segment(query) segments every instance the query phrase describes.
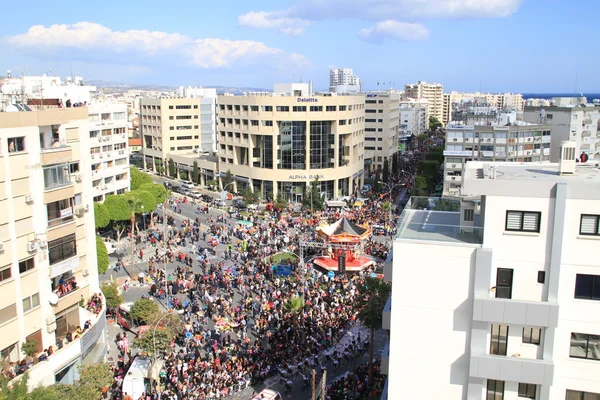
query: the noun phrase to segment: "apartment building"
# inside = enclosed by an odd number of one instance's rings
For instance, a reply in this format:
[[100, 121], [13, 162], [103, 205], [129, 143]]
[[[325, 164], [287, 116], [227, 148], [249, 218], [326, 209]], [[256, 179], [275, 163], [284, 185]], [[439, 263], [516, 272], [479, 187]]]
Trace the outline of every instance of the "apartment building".
[[483, 101], [479, 101], [488, 104], [499, 110], [514, 110], [520, 113], [524, 108], [524, 103], [523, 95], [519, 93], [500, 93], [496, 94], [492, 93], [470, 92], [460, 92], [452, 91], [449, 95], [449, 101], [451, 104], [458, 103], [464, 100], [471, 101], [475, 99], [486, 99]]
[[598, 287], [600, 263], [594, 255], [600, 238], [600, 170], [597, 166], [576, 164], [574, 146], [566, 145], [565, 164], [497, 164], [495, 169], [482, 162], [468, 162], [464, 190], [469, 196], [459, 201], [428, 198], [412, 198], [400, 217], [398, 234], [393, 245], [393, 254], [401, 254], [386, 271], [386, 279], [391, 279], [393, 288], [389, 307], [384, 310], [384, 327], [390, 330], [389, 352], [383, 355], [384, 370], [389, 373], [385, 399], [505, 400], [522, 399], [551, 400], [600, 399], [600, 327], [597, 316], [600, 311]]
[[336, 87], [341, 86], [349, 86], [358, 87], [360, 92], [360, 79], [354, 75], [353, 69], [349, 68], [335, 68], [330, 70], [330, 76], [329, 80], [330, 92], [336, 92]]
[[400, 108], [399, 137], [416, 136], [423, 133], [428, 129], [429, 125], [427, 117], [427, 112], [428, 104], [426, 100], [421, 100], [409, 99], [400, 101]]
[[366, 95], [364, 112], [365, 118], [364, 154], [366, 171], [373, 171], [383, 168], [385, 160], [390, 159], [398, 150], [398, 136], [400, 112], [400, 101], [401, 93], [390, 91], [388, 92], [367, 93]]
[[[557, 149], [562, 141], [567, 140], [575, 142], [578, 156], [584, 152], [591, 158], [595, 158], [600, 157], [600, 133], [599, 129], [600, 113], [600, 106], [595, 106], [592, 104], [588, 104], [586, 99], [572, 98], [553, 98], [551, 102], [553, 105], [546, 107], [541, 107], [526, 106], [523, 116], [523, 120], [528, 122], [546, 124], [552, 126], [552, 137], [551, 148]], [[558, 161], [558, 152], [550, 156], [552, 162]]]
[[[429, 83], [420, 81], [414, 84], [407, 84], [406, 83], [404, 97], [419, 100], [426, 99], [428, 103], [426, 118], [428, 122], [430, 115], [436, 118], [445, 125], [450, 120], [444, 119], [444, 100], [443, 85], [438, 83]], [[446, 118], [451, 116], [446, 114]]]
[[218, 149], [220, 177], [230, 171], [234, 177], [233, 191], [237, 192], [246, 187], [260, 194], [263, 198], [283, 192], [289, 201], [301, 201], [307, 185], [318, 178], [320, 192], [329, 199], [351, 194], [363, 184], [364, 158], [365, 95], [340, 96], [328, 94], [311, 94], [309, 84], [276, 85], [277, 89], [274, 93], [259, 93], [240, 96], [224, 95], [218, 97], [219, 114], [218, 129]]
[[217, 96], [216, 89], [212, 88], [194, 87], [189, 87], [180, 86], [177, 91], [177, 97], [200, 99], [200, 118], [200, 148], [203, 153], [207, 152], [212, 153], [216, 151], [216, 123], [217, 119], [216, 114], [216, 100]]
[[551, 141], [554, 134], [551, 125], [531, 124], [519, 122], [515, 125], [484, 125], [480, 126], [474, 125], [447, 125], [444, 155], [444, 177], [443, 188], [445, 195], [461, 195], [464, 176], [463, 169], [467, 161], [478, 160], [489, 162], [500, 162], [504, 161], [517, 162], [531, 162], [550, 161], [551, 153]]
[[[15, 363], [25, 359], [21, 346], [27, 339], [35, 340], [39, 352], [52, 346], [55, 352], [45, 361], [37, 363], [28, 370], [30, 388], [57, 383], [72, 383], [78, 376], [77, 365], [102, 361], [106, 353], [105, 306], [96, 314], [79, 305], [81, 300], [84, 305], [99, 290], [95, 238], [91, 168], [89, 153], [89, 120], [87, 107], [73, 108], [57, 108], [40, 111], [1, 112], [0, 118], [0, 288], [3, 294], [0, 300], [0, 353], [3, 361]], [[62, 344], [64, 339], [87, 324], [89, 325], [81, 337]]]
[[130, 190], [129, 161], [129, 154], [127, 108], [127, 104], [94, 103], [89, 106], [89, 152], [91, 161], [90, 174], [92, 181], [92, 194], [94, 202], [103, 202], [107, 195], [122, 194]]

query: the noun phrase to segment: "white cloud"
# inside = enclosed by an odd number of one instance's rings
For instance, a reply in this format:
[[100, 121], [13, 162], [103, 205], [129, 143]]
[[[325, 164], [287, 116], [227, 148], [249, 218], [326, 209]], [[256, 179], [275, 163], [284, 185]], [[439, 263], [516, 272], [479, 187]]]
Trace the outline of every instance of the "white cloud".
[[326, 0], [296, 0], [296, 5], [288, 9], [268, 12], [260, 11], [253, 11], [239, 17], [238, 21], [241, 26], [264, 29], [273, 29], [288, 34], [302, 34], [305, 28], [315, 21], [324, 20], [356, 19], [380, 22], [391, 20], [416, 22], [425, 19], [495, 18], [506, 17], [518, 11], [524, 0]]
[[241, 41], [212, 38], [194, 40], [190, 37], [176, 33], [142, 30], [113, 31], [107, 27], [94, 23], [80, 22], [72, 25], [32, 26], [26, 33], [3, 38], [7, 43], [15, 48], [32, 51], [37, 54], [40, 50], [52, 49], [53, 53], [62, 51], [72, 57], [84, 59], [94, 59], [111, 57], [114, 63], [131, 63], [132, 59], [139, 58], [175, 64], [186, 64], [206, 69], [221, 68], [228, 68], [239, 65], [271, 65], [281, 63], [305, 66], [308, 62], [303, 56], [295, 53], [286, 53], [283, 49], [269, 47], [263, 42], [245, 40]]
[[272, 29], [288, 35], [295, 36], [303, 34], [305, 28], [313, 22], [304, 19], [285, 16], [285, 13], [271, 12], [266, 12], [262, 11], [256, 12], [252, 11], [238, 17], [238, 24], [244, 27], [262, 29]]
[[362, 40], [377, 43], [382, 43], [386, 37], [387, 38], [399, 41], [413, 41], [424, 40], [429, 37], [429, 31], [422, 24], [416, 23], [412, 23], [400, 22], [392, 20], [387, 20], [376, 23], [373, 27], [363, 29], [359, 32], [359, 36]]

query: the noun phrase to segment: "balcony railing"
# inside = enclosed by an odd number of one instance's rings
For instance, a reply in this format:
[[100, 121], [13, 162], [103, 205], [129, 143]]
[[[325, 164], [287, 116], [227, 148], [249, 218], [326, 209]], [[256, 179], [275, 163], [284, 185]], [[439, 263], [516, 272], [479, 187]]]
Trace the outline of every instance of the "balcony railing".
[[48, 228], [59, 226], [73, 221], [73, 207], [68, 207], [62, 210], [52, 211], [48, 212]]

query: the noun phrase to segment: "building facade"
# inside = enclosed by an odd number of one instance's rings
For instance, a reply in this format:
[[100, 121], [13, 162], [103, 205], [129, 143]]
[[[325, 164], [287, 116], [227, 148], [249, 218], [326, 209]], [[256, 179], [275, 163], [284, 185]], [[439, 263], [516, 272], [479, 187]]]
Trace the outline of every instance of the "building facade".
[[90, 147], [88, 152], [91, 160], [90, 175], [92, 182], [92, 188], [93, 202], [103, 202], [107, 195], [122, 194], [130, 190], [129, 161], [129, 148], [127, 110], [127, 104], [95, 103], [88, 106], [89, 116], [89, 141]]
[[518, 162], [531, 162], [550, 161], [551, 153], [551, 137], [554, 133], [551, 126], [546, 125], [522, 124], [517, 125], [500, 126], [447, 125], [446, 130], [446, 137], [444, 155], [444, 195], [460, 195], [463, 181], [465, 177], [463, 169], [467, 161], [478, 160], [489, 162], [499, 162], [503, 161]]
[[364, 157], [366, 171], [374, 171], [378, 169], [382, 169], [385, 161], [387, 160], [391, 161], [391, 157], [398, 151], [398, 136], [400, 112], [400, 93], [391, 91], [389, 92], [367, 93], [366, 96], [364, 113], [365, 117]]
[[[563, 103], [559, 103], [555, 106], [541, 107], [526, 107], [523, 116], [524, 121], [535, 123], [540, 123], [547, 124], [552, 126], [552, 137], [551, 148], [556, 149], [559, 147], [561, 142], [567, 140], [575, 142], [578, 156], [584, 151], [591, 158], [595, 158], [600, 157], [600, 134], [599, 125], [600, 107], [596, 107], [591, 104], [584, 103], [580, 105], [574, 101], [569, 103], [568, 99], [563, 99]], [[550, 156], [552, 162], [558, 162], [558, 152]], [[553, 99], [553, 104], [557, 104], [557, 99]]]
[[470, 101], [474, 101], [474, 99], [482, 99], [482, 102], [490, 105], [499, 110], [514, 110], [520, 113], [524, 108], [524, 104], [523, 95], [519, 93], [503, 93], [493, 94], [495, 93], [467, 92], [458, 92], [454, 91], [449, 93], [450, 97], [449, 100], [451, 104], [458, 103], [464, 100]]
[[354, 75], [352, 68], [335, 68], [330, 70], [330, 78], [329, 80], [330, 92], [336, 92], [336, 86], [356, 86], [360, 88], [360, 79]]
[[[0, 113], [0, 287], [3, 293], [0, 302], [0, 347], [2, 360], [15, 363], [25, 359], [21, 346], [27, 339], [36, 341], [38, 353], [52, 345], [55, 351], [46, 361], [37, 363], [28, 370], [30, 388], [57, 383], [72, 383], [78, 376], [77, 365], [102, 361], [106, 353], [105, 304], [93, 313], [80, 305], [80, 300], [84, 305], [99, 289], [96, 252], [91, 171], [91, 161], [89, 155], [89, 120], [87, 107]], [[57, 346], [87, 322], [89, 326], [81, 337]]]
[[[415, 84], [407, 84], [406, 83], [404, 97], [419, 100], [426, 99], [428, 103], [426, 119], [427, 117], [427, 122], [432, 115], [445, 125], [449, 121], [444, 119], [444, 101], [443, 84], [431, 83], [420, 81]], [[447, 115], [445, 116], [448, 118], [451, 116]]]
[[217, 96], [216, 89], [212, 88], [192, 87], [182, 87], [178, 88], [177, 95], [184, 98], [200, 99], [200, 118], [200, 148], [203, 153], [207, 152], [212, 153], [216, 151], [216, 123], [217, 119], [216, 114], [216, 100]]
[[[387, 398], [392, 399], [511, 400], [517, 399], [556, 400], [594, 399], [600, 397], [600, 325], [597, 320], [600, 296], [596, 285], [600, 264], [594, 255], [600, 236], [600, 169], [590, 165], [578, 165], [573, 174], [560, 176], [558, 164], [501, 164], [491, 170], [482, 162], [470, 162], [467, 167], [465, 191], [469, 196], [461, 202], [413, 197], [400, 218], [399, 230], [392, 253], [402, 255], [387, 272], [393, 272], [391, 306], [384, 311], [384, 321], [389, 320], [390, 336], [389, 357], [384, 358], [388, 375]], [[575, 169], [575, 152], [570, 161]]]
[[289, 201], [301, 201], [307, 185], [318, 178], [320, 192], [329, 199], [349, 195], [362, 186], [364, 169], [364, 127], [365, 95], [347, 96], [313, 95], [306, 83], [304, 89], [287, 93], [239, 96], [224, 95], [219, 97], [218, 150], [220, 177], [230, 171], [234, 178], [233, 191], [237, 192], [246, 187], [266, 198], [283, 193]]

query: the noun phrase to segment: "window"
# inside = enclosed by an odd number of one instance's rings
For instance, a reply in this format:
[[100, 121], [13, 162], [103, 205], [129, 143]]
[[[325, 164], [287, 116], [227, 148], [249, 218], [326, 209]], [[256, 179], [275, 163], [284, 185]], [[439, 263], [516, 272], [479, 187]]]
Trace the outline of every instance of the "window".
[[248, 106], [247, 105], [243, 105], [242, 108], [243, 111], [248, 111]]
[[339, 111], [346, 111], [347, 107], [348, 106], [342, 105], [339, 106]]
[[175, 109], [191, 109], [191, 105], [176, 105]]
[[173, 106], [171, 105], [170, 104], [169, 109], [173, 109]]
[[341, 126], [346, 125], [346, 122], [348, 121], [344, 120], [339, 120], [339, 123], [337, 123]]
[[582, 235], [593, 235], [597, 236], [600, 235], [600, 215], [596, 215], [582, 214], [581, 216], [580, 229], [579, 233]]
[[313, 112], [321, 112], [323, 111], [323, 107], [321, 106], [310, 106], [310, 111]]
[[30, 258], [19, 262], [19, 273], [21, 274], [35, 268], [35, 265], [34, 258]]
[[337, 107], [335, 106], [326, 106], [326, 111], [331, 112], [336, 111], [337, 109]]
[[365, 119], [365, 123], [375, 123], [378, 121], [375, 119]]
[[254, 112], [258, 112], [259, 110], [258, 106], [254, 105], [251, 105], [250, 108], [251, 111]]
[[509, 329], [508, 325], [492, 324], [491, 333], [490, 354], [495, 355], [499, 355], [506, 356], [507, 352], [507, 347], [508, 333]]
[[179, 120], [192, 119], [191, 115], [179, 115], [181, 116], [176, 116], [176, 119]]
[[504, 392], [504, 381], [490, 380], [489, 378], [487, 381], [487, 389], [486, 400], [503, 400]]
[[194, 105], [193, 107], [194, 109], [198, 109], [198, 105]]
[[16, 304], [13, 304], [0, 310], [0, 324], [3, 324], [17, 317], [17, 315]]
[[259, 121], [257, 120], [251, 120], [250, 123], [251, 121], [251, 126], [259, 126]]
[[364, 111], [366, 112], [364, 113], [375, 113], [378, 111], [373, 109], [368, 109]]
[[11, 267], [9, 266], [1, 270], [0, 271], [0, 282], [10, 279], [12, 276]]
[[600, 300], [600, 276], [596, 275], [578, 274], [576, 275], [575, 292], [574, 298], [578, 299], [595, 300]]
[[596, 393], [586, 392], [581, 391], [567, 390], [566, 392], [566, 396], [565, 400], [600, 400], [600, 393]]
[[27, 297], [22, 300], [23, 304], [23, 311], [26, 312], [35, 308], [39, 306], [40, 302], [39, 301], [39, 293], [37, 293]]
[[375, 100], [366, 100], [365, 103], [368, 104], [375, 104], [378, 102]]
[[545, 271], [538, 271], [537, 280], [538, 283], [543, 284], [545, 283]]
[[506, 223], [505, 230], [510, 231], [536, 232], [539, 233], [540, 231], [540, 226], [541, 212], [515, 211], [506, 211]]
[[8, 138], [8, 151], [9, 153], [25, 151], [25, 137], [16, 137], [12, 138]]
[[536, 397], [536, 385], [534, 384], [523, 383], [519, 383], [518, 388], [518, 396], [531, 399], [535, 399]]
[[474, 219], [474, 210], [472, 209], [464, 209], [464, 221], [473, 221]]
[[271, 112], [273, 111], [273, 107], [271, 106], [262, 106], [262, 108], [261, 108], [263, 112]]
[[569, 356], [573, 358], [578, 358], [596, 360], [600, 360], [600, 336], [596, 335], [580, 333], [571, 333], [570, 351]]
[[75, 162], [70, 164], [70, 173], [75, 173], [79, 172], [79, 162]]
[[306, 106], [293, 106], [293, 112], [306, 112], [307, 109]]
[[263, 126], [268, 126], [272, 127], [273, 125], [273, 121], [269, 120], [263, 120], [262, 123], [263, 121]]
[[[44, 186], [45, 190], [48, 190], [72, 184], [70, 176], [70, 164], [61, 164], [59, 165], [52, 166], [43, 169], [44, 181]], [[95, 148], [99, 150], [93, 153], [99, 153], [101, 148]]]
[[50, 265], [56, 264], [56, 263], [74, 256], [76, 255], [76, 239], [75, 234], [71, 234], [62, 238], [57, 239], [48, 243]]
[[276, 109], [277, 112], [289, 112], [289, 106], [277, 106]]
[[510, 299], [512, 295], [513, 271], [513, 269], [498, 268], [497, 273], [495, 296], [497, 298], [503, 298]]
[[541, 341], [541, 328], [525, 327], [523, 328], [522, 337], [522, 343], [540, 345]]

